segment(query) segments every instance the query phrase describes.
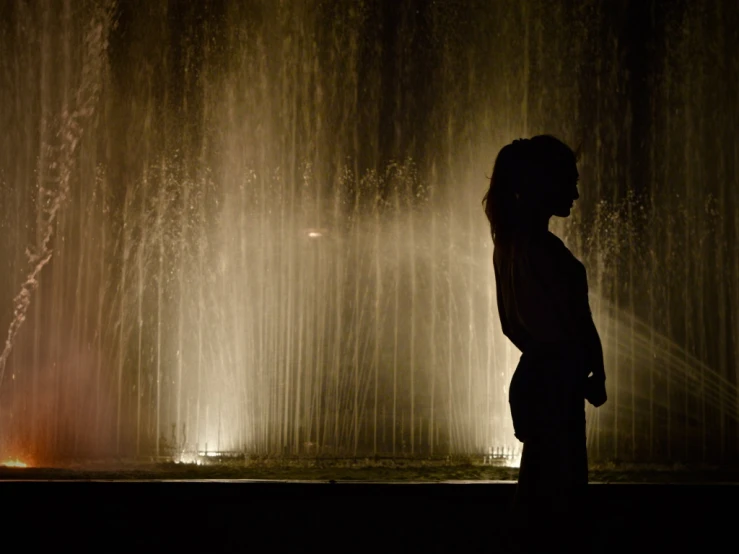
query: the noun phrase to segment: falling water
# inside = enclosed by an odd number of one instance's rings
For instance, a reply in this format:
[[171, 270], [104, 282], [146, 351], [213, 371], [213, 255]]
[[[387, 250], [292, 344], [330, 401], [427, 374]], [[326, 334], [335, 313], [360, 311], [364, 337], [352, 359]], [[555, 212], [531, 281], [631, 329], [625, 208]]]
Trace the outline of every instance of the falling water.
[[491, 260], [492, 247], [480, 203], [496, 151], [510, 139], [547, 131], [582, 146], [582, 200], [571, 219], [554, 227], [589, 268], [591, 302], [606, 350], [610, 403], [588, 414], [590, 451], [598, 458], [716, 460], [735, 457], [739, 419], [737, 388], [739, 152], [732, 146], [739, 113], [725, 76], [739, 70], [732, 3], [716, 0], [700, 6], [656, 0], [628, 7], [585, 1], [575, 10], [537, 0], [502, 2], [291, 3], [67, 2], [53, 4], [5, 3], [1, 25], [0, 116], [7, 131], [0, 139], [1, 249], [6, 270], [0, 280], [0, 325], [10, 331], [0, 370], [0, 452], [54, 461], [67, 457], [174, 455], [178, 452], [235, 452], [260, 455], [429, 456], [512, 451], [517, 447], [508, 414], [507, 386], [519, 355], [498, 329]]

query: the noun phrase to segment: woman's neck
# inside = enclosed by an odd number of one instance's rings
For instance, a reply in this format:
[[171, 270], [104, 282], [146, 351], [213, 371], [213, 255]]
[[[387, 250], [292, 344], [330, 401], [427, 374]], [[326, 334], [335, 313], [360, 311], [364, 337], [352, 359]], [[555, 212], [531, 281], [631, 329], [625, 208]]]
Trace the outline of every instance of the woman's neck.
[[539, 234], [546, 234], [549, 230], [549, 226], [550, 216], [546, 215], [532, 214], [526, 226], [528, 229], [529, 233], [538, 235]]

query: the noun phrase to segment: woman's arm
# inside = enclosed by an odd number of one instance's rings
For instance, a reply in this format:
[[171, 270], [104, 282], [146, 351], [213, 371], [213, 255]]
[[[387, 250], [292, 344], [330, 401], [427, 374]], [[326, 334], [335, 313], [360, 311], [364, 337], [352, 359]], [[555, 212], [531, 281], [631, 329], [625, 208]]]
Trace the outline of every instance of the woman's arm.
[[604, 360], [601, 340], [591, 315], [585, 326], [584, 332], [586, 349], [587, 353], [588, 367], [592, 373], [593, 377], [603, 380], [606, 380], [604, 365]]
[[589, 305], [587, 277], [585, 267], [578, 260], [574, 286], [574, 295], [572, 302], [578, 334], [582, 335], [585, 350], [586, 366], [590, 373], [586, 386], [586, 399], [597, 408], [607, 400], [605, 388], [605, 371], [602, 344], [592, 316], [592, 312]]

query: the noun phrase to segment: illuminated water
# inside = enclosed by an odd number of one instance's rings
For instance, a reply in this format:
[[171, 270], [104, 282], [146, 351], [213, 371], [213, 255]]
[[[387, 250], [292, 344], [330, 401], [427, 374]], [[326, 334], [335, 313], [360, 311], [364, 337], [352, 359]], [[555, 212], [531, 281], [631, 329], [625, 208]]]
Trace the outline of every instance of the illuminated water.
[[236, 451], [256, 454], [440, 456], [461, 453], [511, 455], [517, 446], [509, 420], [506, 388], [519, 355], [498, 330], [489, 236], [480, 204], [495, 153], [509, 139], [547, 131], [583, 145], [581, 201], [570, 223], [555, 227], [589, 267], [592, 305], [605, 343], [610, 402], [589, 416], [590, 452], [596, 458], [721, 460], [738, 455], [737, 375], [739, 292], [739, 152], [732, 144], [739, 113], [727, 76], [739, 70], [732, 3], [716, 1], [700, 8], [676, 5], [628, 38], [616, 24], [621, 16], [650, 19], [649, 9], [604, 7], [594, 0], [575, 13], [537, 1], [478, 4], [399, 2], [391, 5], [249, 2], [237, 8], [219, 4], [114, 3], [68, 0], [52, 7], [10, 1], [1, 8], [0, 121], [1, 212], [0, 325], [11, 332], [0, 362], [0, 449], [4, 457], [45, 459]]

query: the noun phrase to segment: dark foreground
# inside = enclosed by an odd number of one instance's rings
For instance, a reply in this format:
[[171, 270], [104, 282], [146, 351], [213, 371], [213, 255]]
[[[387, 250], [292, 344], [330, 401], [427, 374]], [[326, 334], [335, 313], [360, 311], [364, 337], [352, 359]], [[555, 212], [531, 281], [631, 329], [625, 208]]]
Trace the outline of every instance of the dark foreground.
[[[515, 487], [514, 483], [400, 483], [205, 481], [5, 481], [0, 481], [0, 509], [6, 546], [15, 545], [14, 552], [45, 550], [83, 552], [318, 552], [461, 552], [504, 552], [507, 513]], [[739, 495], [738, 485], [640, 484], [592, 484], [590, 504], [599, 521], [593, 532], [593, 552], [706, 552], [720, 546], [720, 552], [734, 551], [737, 538], [735, 528]]]

